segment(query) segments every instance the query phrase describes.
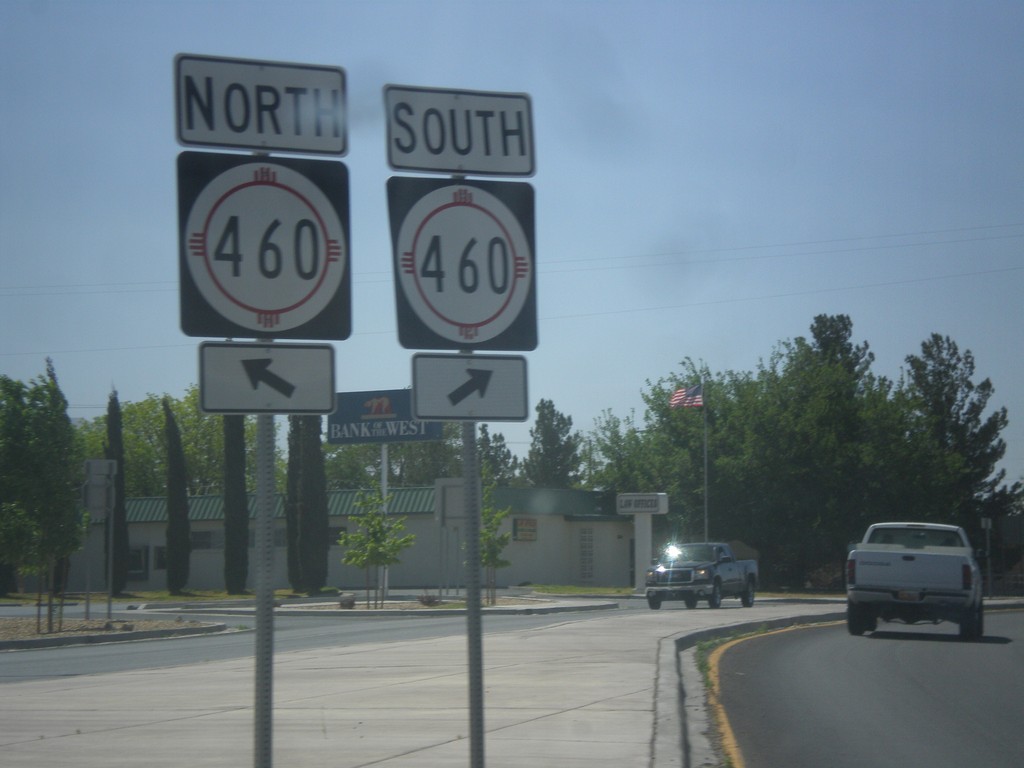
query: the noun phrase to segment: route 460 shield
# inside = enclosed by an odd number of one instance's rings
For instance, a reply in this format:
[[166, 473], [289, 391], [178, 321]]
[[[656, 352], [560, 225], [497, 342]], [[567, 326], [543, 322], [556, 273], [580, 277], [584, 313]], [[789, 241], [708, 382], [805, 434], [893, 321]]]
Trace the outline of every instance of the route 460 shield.
[[387, 182], [394, 255], [396, 298], [400, 344], [411, 349], [533, 350], [537, 345], [534, 242], [533, 189], [529, 184], [513, 182], [460, 181], [394, 177]]

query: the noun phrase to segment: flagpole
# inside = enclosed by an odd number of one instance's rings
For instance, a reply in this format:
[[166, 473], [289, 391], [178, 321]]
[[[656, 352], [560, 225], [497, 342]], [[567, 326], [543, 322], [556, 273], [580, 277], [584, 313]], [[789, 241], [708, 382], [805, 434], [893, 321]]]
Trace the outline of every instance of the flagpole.
[[701, 382], [701, 388], [703, 404], [704, 450], [704, 541], [709, 542], [708, 490], [708, 451], [707, 400], [703, 397], [704, 387], [704, 382], [702, 377]]

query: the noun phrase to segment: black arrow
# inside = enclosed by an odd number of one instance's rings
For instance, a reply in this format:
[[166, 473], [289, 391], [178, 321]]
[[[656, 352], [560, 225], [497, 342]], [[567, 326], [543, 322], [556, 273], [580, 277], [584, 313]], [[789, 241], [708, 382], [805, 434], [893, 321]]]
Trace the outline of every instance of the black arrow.
[[493, 372], [492, 370], [472, 369], [466, 369], [469, 376], [469, 380], [451, 392], [448, 396], [449, 401], [453, 406], [458, 404], [475, 392], [479, 392], [481, 398], [485, 395], [488, 384]]
[[296, 387], [292, 384], [276, 374], [269, 371], [269, 367], [272, 362], [272, 358], [264, 358], [260, 359], [250, 359], [241, 361], [249, 378], [253, 389], [256, 389], [261, 382], [285, 396], [290, 398]]

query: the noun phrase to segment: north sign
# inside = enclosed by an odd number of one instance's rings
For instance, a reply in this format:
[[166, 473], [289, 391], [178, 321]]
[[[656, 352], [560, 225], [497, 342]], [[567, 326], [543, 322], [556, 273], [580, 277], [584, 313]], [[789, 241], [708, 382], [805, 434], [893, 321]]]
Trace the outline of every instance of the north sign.
[[323, 344], [274, 344], [218, 342], [203, 342], [199, 348], [200, 392], [200, 409], [208, 413], [263, 414], [330, 414], [335, 409], [334, 384], [334, 346]]
[[413, 412], [416, 418], [446, 421], [526, 421], [529, 416], [525, 357], [519, 356], [432, 354], [420, 353], [413, 356]]
[[335, 67], [180, 54], [175, 58], [176, 124], [178, 141], [185, 145], [321, 154], [344, 155], [347, 150], [344, 70]]
[[178, 157], [181, 303], [181, 328], [186, 335], [195, 336], [344, 340], [351, 332], [348, 187], [347, 171], [342, 162], [285, 158], [255, 158], [241, 155], [183, 152]]
[[444, 89], [389, 85], [384, 90], [387, 130], [388, 162], [393, 169], [468, 175], [531, 176], [535, 173], [535, 161], [531, 101], [527, 94]]
[[533, 350], [537, 345], [534, 238], [534, 195], [532, 186], [522, 182], [462, 181], [393, 177], [387, 183], [393, 246], [399, 342], [408, 349], [432, 349]]

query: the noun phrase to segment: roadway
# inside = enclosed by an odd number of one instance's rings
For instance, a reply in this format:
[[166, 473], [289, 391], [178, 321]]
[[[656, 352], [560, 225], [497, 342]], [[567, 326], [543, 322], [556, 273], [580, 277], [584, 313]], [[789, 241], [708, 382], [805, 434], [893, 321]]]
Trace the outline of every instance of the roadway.
[[[536, 768], [539, 764], [599, 768], [667, 768], [708, 764], [690, 736], [684, 707], [702, 707], [703, 685], [686, 683], [690, 698], [681, 695], [679, 651], [692, 637], [744, 626], [789, 623], [797, 616], [834, 616], [836, 604], [796, 605], [765, 600], [745, 609], [730, 599], [720, 610], [687, 610], [679, 603], [651, 612], [641, 600], [623, 600], [621, 608], [593, 610], [593, 600], [565, 604], [576, 612], [554, 614], [484, 615], [484, 698], [487, 766], [491, 768]], [[0, 743], [5, 768], [136, 766], [144, 761], [148, 768], [233, 768], [253, 762], [254, 706], [253, 632], [76, 648], [10, 651], [0, 654]], [[330, 617], [279, 617], [275, 622], [273, 701], [273, 762], [293, 768], [365, 768], [438, 768], [469, 764], [467, 653], [464, 617], [355, 618], [349, 611]], [[247, 619], [229, 616], [229, 626]]]
[[844, 624], [808, 627], [754, 637], [731, 646], [721, 655], [718, 667], [722, 702], [741, 757], [733, 764], [750, 768], [827, 765], [833, 768], [926, 766], [940, 768], [982, 765], [992, 768], [1016, 768], [1024, 762], [1021, 692], [1024, 688], [1024, 612], [986, 612], [985, 637], [979, 642], [961, 642], [954, 624], [924, 625], [880, 624], [878, 631], [861, 637], [850, 637]]

